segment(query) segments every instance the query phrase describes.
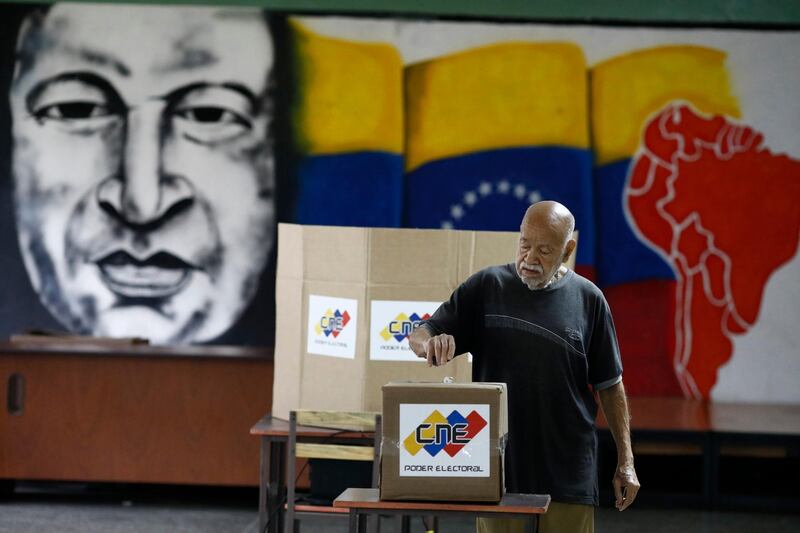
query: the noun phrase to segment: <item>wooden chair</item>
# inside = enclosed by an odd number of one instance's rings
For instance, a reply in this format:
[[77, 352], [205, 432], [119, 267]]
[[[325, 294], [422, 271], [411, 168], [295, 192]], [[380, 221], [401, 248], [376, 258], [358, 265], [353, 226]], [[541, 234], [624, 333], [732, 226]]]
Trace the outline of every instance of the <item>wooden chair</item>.
[[[285, 523], [285, 533], [296, 533], [299, 529], [297, 513], [321, 513], [347, 515], [347, 510], [330, 506], [308, 505], [296, 504], [296, 458], [317, 459], [331, 459], [372, 462], [372, 487], [377, 489], [380, 469], [381, 416], [379, 413], [308, 410], [295, 410], [290, 412], [290, 424], [287, 454], [287, 497]], [[298, 441], [298, 426], [309, 426], [340, 430], [332, 436], [311, 438], [303, 437]]]

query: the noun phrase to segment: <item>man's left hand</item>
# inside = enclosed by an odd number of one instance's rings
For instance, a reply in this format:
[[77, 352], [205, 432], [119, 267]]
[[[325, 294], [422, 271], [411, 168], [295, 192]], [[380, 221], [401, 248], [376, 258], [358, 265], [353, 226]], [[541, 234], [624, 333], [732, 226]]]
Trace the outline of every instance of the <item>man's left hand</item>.
[[616, 499], [615, 506], [619, 511], [623, 511], [633, 503], [639, 491], [640, 485], [633, 465], [618, 465], [613, 480], [614, 491]]

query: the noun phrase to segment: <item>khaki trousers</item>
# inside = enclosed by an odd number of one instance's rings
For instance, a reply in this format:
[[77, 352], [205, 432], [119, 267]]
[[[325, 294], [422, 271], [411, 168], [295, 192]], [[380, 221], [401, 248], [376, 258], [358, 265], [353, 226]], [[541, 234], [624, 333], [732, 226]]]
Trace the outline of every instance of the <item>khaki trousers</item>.
[[[594, 533], [594, 507], [590, 505], [551, 502], [546, 514], [540, 515], [538, 533]], [[477, 533], [524, 533], [524, 521], [513, 519], [503, 519], [477, 518]]]

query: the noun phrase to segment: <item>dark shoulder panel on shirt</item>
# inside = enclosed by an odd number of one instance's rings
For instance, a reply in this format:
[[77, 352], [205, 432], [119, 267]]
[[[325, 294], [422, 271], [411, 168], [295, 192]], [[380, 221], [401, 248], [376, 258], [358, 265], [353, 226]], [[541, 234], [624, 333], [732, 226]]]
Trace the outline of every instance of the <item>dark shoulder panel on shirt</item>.
[[580, 289], [593, 297], [598, 298], [604, 301], [605, 297], [603, 293], [600, 288], [595, 285], [592, 281], [582, 276], [576, 272], [572, 270], [572, 277], [575, 283], [577, 283]]

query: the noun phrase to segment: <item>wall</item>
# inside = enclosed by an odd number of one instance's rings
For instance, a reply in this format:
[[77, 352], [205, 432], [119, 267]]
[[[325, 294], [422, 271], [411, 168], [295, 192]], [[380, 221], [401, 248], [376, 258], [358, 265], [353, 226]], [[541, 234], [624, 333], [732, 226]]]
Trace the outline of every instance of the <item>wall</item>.
[[[267, 40], [261, 15], [253, 11], [217, 15], [208, 10], [85, 5], [53, 9], [40, 32], [28, 34], [26, 52], [56, 51], [55, 59], [14, 70], [10, 54], [6, 58], [14, 152], [5, 156], [12, 180], [3, 180], [9, 223], [3, 226], [8, 266], [2, 312], [9, 334], [22, 326], [58, 327], [98, 335], [142, 335], [163, 343], [270, 343], [272, 229], [276, 218], [304, 223], [514, 230], [528, 202], [552, 198], [568, 204], [579, 220], [578, 270], [604, 288], [616, 317], [631, 392], [759, 401], [799, 402], [791, 377], [799, 375], [792, 303], [798, 294], [798, 137], [794, 131], [799, 109], [790, 96], [797, 85], [797, 31], [668, 29], [579, 25], [273, 15]], [[548, 11], [543, 5], [510, 3], [492, 16], [569, 20], [694, 22], [782, 25], [794, 23], [795, 11], [776, 12], [759, 4], [707, 4], [668, 11], [596, 11], [594, 3], [576, 4], [568, 11]], [[38, 69], [64, 66], [93, 38], [95, 47], [115, 53], [77, 55], [94, 68], [109, 55], [128, 59], [109, 83], [70, 74], [53, 84]], [[222, 58], [222, 71], [209, 70], [199, 86], [167, 85], [167, 76], [130, 81], [142, 70], [162, 73], [160, 59], [170, 54], [195, 74], [206, 57]], [[122, 20], [130, 30], [146, 23], [153, 38], [142, 44], [136, 31], [108, 31]], [[158, 30], [158, 22], [205, 24], [203, 37], [174, 25]], [[391, 12], [422, 13], [423, 4], [393, 3]], [[212, 80], [239, 75], [246, 92]], [[471, 3], [467, 15], [486, 15], [487, 3]], [[147, 116], [153, 99], [168, 102]], [[70, 24], [85, 41], [70, 42]], [[359, 3], [342, 4], [341, 11], [361, 10]], [[82, 271], [81, 256], [98, 258]], [[291, 6], [315, 11], [322, 6], [308, 3]], [[62, 25], [46, 29], [57, 13]], [[445, 2], [436, 14], [453, 14]]]
[[[733, 1], [719, 0], [690, 1], [686, 0], [665, 0], [656, 4], [634, 0], [572, 0], [557, 2], [542, 0], [506, 0], [502, 2], [487, 0], [440, 0], [434, 3], [421, 0], [393, 0], [389, 2], [377, 2], [369, 0], [174, 0], [163, 2], [154, 2], [147, 0], [132, 0], [124, 3], [258, 6], [278, 11], [334, 13], [354, 13], [522, 19], [563, 22], [609, 22], [708, 25], [767, 25], [784, 26], [800, 24], [800, 6], [792, 0], [776, 0], [769, 2], [754, 0]], [[37, 3], [33, 0], [23, 0], [23, 3]]]
[[[800, 402], [792, 383], [799, 372], [795, 355], [798, 283], [796, 207], [789, 201], [772, 231], [753, 231], [752, 219], [763, 220], [776, 199], [796, 199], [798, 139], [789, 126], [797, 123], [797, 106], [790, 98], [800, 68], [786, 52], [796, 50], [800, 7], [794, 2], [588, 2], [284, 2], [250, 2], [284, 12], [395, 15], [401, 19], [278, 17], [276, 82], [303, 90], [282, 92], [275, 140], [281, 171], [275, 176], [281, 200], [275, 207], [277, 219], [323, 223], [467, 227], [470, 210], [485, 191], [522, 196], [489, 210], [504, 217], [478, 217], [473, 228], [512, 229], [526, 200], [549, 196], [576, 205], [583, 229], [578, 268], [604, 287], [617, 319], [626, 365], [626, 381], [634, 394], [686, 395], [750, 401]], [[3, 355], [4, 373], [30, 372], [32, 406], [46, 414], [54, 404], [83, 417], [54, 444], [47, 439], [60, 417], [10, 419], [12, 440], [3, 441], [4, 477], [248, 484], [254, 482], [256, 441], [245, 431], [268, 407], [271, 364], [252, 372], [240, 362], [222, 361], [180, 375], [185, 362], [170, 361], [172, 379], [152, 359], [103, 361], [95, 359], [14, 358]], [[543, 101], [548, 128], [517, 127], [513, 114], [499, 143], [485, 103], [504, 105], [512, 99], [479, 83], [458, 103], [485, 135], [470, 146], [452, 123], [456, 135], [435, 135], [453, 144], [426, 144], [424, 120], [436, 97], [447, 104], [454, 87], [423, 91], [438, 71], [457, 64], [459, 57], [477, 61], [465, 80], [491, 81], [492, 67], [500, 70], [494, 81], [510, 81], [521, 106]], [[31, 325], [63, 328], [72, 322], [52, 317], [61, 302], [40, 303], [43, 285], [23, 267], [16, 236], [11, 181], [2, 176], [3, 292], [0, 319], [9, 334]], [[251, 308], [230, 302], [227, 315], [235, 321], [202, 335], [177, 338], [189, 329], [163, 334], [160, 341], [270, 345], [272, 333], [269, 238], [256, 233], [259, 246], [241, 246], [247, 253], [260, 249], [259, 291], [248, 293]], [[223, 435], [199, 448], [191, 421], [209, 412], [216, 374], [234, 376], [218, 389], [219, 405], [237, 408], [236, 421]], [[647, 171], [672, 160], [682, 183], [709, 180], [684, 190], [668, 217], [647, 194], [653, 184]], [[110, 329], [74, 326], [78, 332], [159, 335], [169, 314], [152, 302], [141, 313], [112, 320]], [[632, 98], [606, 98], [616, 74], [647, 86], [647, 79], [660, 81], [666, 92], [630, 116]], [[415, 181], [460, 194], [463, 200], [409, 209], [407, 182]], [[549, 80], [524, 77], [535, 70], [514, 69], [514, 53], [527, 47], [557, 66]], [[504, 190], [502, 171], [491, 177], [488, 190], [480, 178], [469, 186], [457, 181], [463, 171], [499, 169], [515, 177]], [[343, 84], [334, 68], [320, 80], [305, 75], [348, 64], [374, 67], [371, 79], [359, 68]], [[217, 471], [197, 469], [206, 457], [231, 457], [232, 450], [248, 459]], [[720, 204], [712, 225], [693, 224], [693, 204]], [[650, 23], [672, 26], [720, 26], [763, 31], [674, 30], [628, 27]], [[159, 473], [143, 465], [140, 450], [170, 450]], [[88, 460], [104, 450], [84, 447], [89, 440], [121, 451], [113, 465]], [[10, 86], [13, 33], [3, 31], [5, 84]], [[669, 145], [676, 137], [698, 141], [706, 157]], [[10, 131], [0, 137], [2, 164], [11, 170]], [[364, 181], [357, 186], [324, 189], [343, 175], [352, 178], [360, 174]], [[566, 115], [575, 120], [558, 139], [541, 137], [563, 123]], [[546, 98], [528, 96], [521, 88], [552, 84]], [[223, 156], [232, 159], [255, 151], [231, 145]], [[572, 188], [566, 192], [552, 187], [567, 170]], [[152, 424], [147, 417], [166, 403], [174, 407]], [[635, 134], [623, 148], [610, 143], [626, 130]], [[221, 187], [207, 194], [209, 198], [231, 198], [231, 187]], [[351, 144], [326, 136], [325, 131], [349, 132]], [[30, 444], [39, 452], [35, 462], [20, 461]], [[725, 131], [735, 133], [735, 144], [714, 144]], [[414, 219], [436, 209], [447, 215], [432, 221]], [[461, 23], [406, 19], [410, 17], [460, 18]], [[327, 211], [315, 208], [325, 196], [339, 201]], [[683, 125], [657, 129], [678, 112]], [[185, 172], [214, 167], [220, 158], [206, 160]], [[658, 73], [641, 67], [654, 60], [665, 68]], [[220, 209], [221, 215], [242, 211], [235, 203]], [[109, 402], [87, 405], [106, 393], [115, 398]], [[86, 380], [100, 370], [109, 383]], [[487, 154], [494, 154], [488, 167], [474, 164]], [[131, 439], [120, 432], [119, 423], [130, 423]], [[465, 22], [464, 17], [518, 24]], [[136, 287], [147, 296], [167, 296], [148, 288]], [[533, 172], [525, 174], [526, 157], [534, 157]], [[733, 271], [744, 273], [733, 286], [728, 282]], [[184, 202], [180, 185], [168, 192]], [[238, 198], [258, 196], [258, 190], [248, 189]], [[368, 200], [377, 209], [353, 209]], [[363, 62], [333, 62], [336, 55]], [[588, 26], [587, 22], [619, 24], [613, 27]], [[2, 107], [0, 119], [8, 124], [9, 111]], [[671, 250], [670, 235], [683, 245]], [[421, 129], [408, 130], [410, 116]], [[219, 294], [239, 294], [228, 285]], [[247, 375], [247, 395], [238, 391]], [[370, 180], [380, 171], [390, 179]], [[667, 108], [674, 100], [687, 107]], [[700, 307], [683, 308], [689, 299]], [[626, 253], [608, 254], [608, 246]], [[63, 150], [74, 160], [77, 150]]]

